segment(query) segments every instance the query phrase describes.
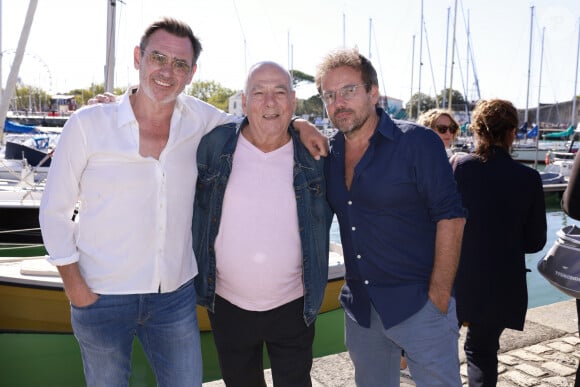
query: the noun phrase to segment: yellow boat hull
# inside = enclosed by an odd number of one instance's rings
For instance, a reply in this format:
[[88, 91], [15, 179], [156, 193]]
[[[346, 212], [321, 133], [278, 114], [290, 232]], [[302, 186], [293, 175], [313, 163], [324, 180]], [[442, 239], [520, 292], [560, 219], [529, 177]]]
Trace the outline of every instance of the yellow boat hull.
[[[70, 306], [63, 290], [59, 288], [37, 287], [0, 283], [0, 332], [33, 332], [56, 333], [71, 333], [72, 329], [70, 321]], [[322, 313], [339, 308], [338, 296], [344, 280], [340, 279], [328, 282], [320, 313]], [[200, 331], [211, 331], [210, 324], [206, 309], [198, 306], [197, 313]]]

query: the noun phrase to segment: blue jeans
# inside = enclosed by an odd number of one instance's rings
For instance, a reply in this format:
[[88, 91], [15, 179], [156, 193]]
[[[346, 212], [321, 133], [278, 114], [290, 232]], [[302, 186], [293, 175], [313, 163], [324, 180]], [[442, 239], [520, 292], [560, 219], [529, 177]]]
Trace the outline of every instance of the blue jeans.
[[202, 376], [202, 364], [199, 333], [196, 310], [196, 296], [192, 280], [173, 292], [165, 293], [118, 295], [101, 295], [94, 304], [80, 308], [71, 305], [71, 316], [73, 331], [80, 346], [87, 386], [105, 386], [110, 387], [127, 386], [129, 382], [131, 363], [131, 354], [134, 335], [138, 337], [155, 375], [158, 386], [201, 386]]
[[417, 387], [430, 386], [453, 387], [462, 385], [459, 370], [458, 343], [459, 332], [454, 299], [451, 298], [447, 314], [441, 313], [430, 300], [423, 308], [406, 320], [388, 329], [384, 329], [378, 313], [371, 306], [371, 328], [362, 327], [346, 314], [345, 319], [345, 327], [346, 345], [355, 368], [355, 381], [357, 386], [372, 387], [376, 386], [389, 387], [400, 385], [400, 365], [401, 351], [404, 350], [409, 370]]

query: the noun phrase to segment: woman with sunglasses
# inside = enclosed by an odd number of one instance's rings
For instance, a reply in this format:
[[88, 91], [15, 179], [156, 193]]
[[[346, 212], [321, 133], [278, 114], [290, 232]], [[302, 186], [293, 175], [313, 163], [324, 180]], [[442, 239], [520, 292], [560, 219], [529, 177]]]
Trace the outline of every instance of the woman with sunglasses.
[[436, 133], [437, 133], [443, 142], [447, 151], [448, 155], [452, 155], [450, 150], [452, 143], [456, 136], [459, 126], [449, 111], [441, 109], [431, 109], [423, 113], [422, 113], [418, 120], [419, 124], [432, 129]]

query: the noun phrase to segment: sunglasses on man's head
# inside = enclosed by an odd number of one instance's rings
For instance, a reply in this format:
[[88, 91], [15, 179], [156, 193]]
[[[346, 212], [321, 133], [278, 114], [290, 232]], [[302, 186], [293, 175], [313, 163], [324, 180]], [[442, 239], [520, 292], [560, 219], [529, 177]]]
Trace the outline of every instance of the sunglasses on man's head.
[[456, 125], [452, 124], [448, 126], [446, 125], [435, 125], [435, 127], [439, 133], [444, 134], [448, 132], [446, 131], [450, 131], [451, 134], [453, 134], [457, 131], [458, 127]]

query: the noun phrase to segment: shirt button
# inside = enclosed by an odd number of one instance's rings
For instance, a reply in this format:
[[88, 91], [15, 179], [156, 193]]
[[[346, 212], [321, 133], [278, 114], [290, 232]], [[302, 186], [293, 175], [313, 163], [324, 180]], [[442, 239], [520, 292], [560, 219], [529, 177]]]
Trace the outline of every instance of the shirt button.
[[356, 227], [354, 226], [350, 229], [352, 229], [352, 231], [356, 231]]
[[365, 285], [368, 285], [369, 283], [368, 279], [367, 281], [366, 279], [364, 282]]
[[357, 259], [361, 259], [362, 258], [360, 254], [359, 253], [356, 257]]
[[349, 206], [352, 205], [352, 201], [349, 200], [347, 203]]

